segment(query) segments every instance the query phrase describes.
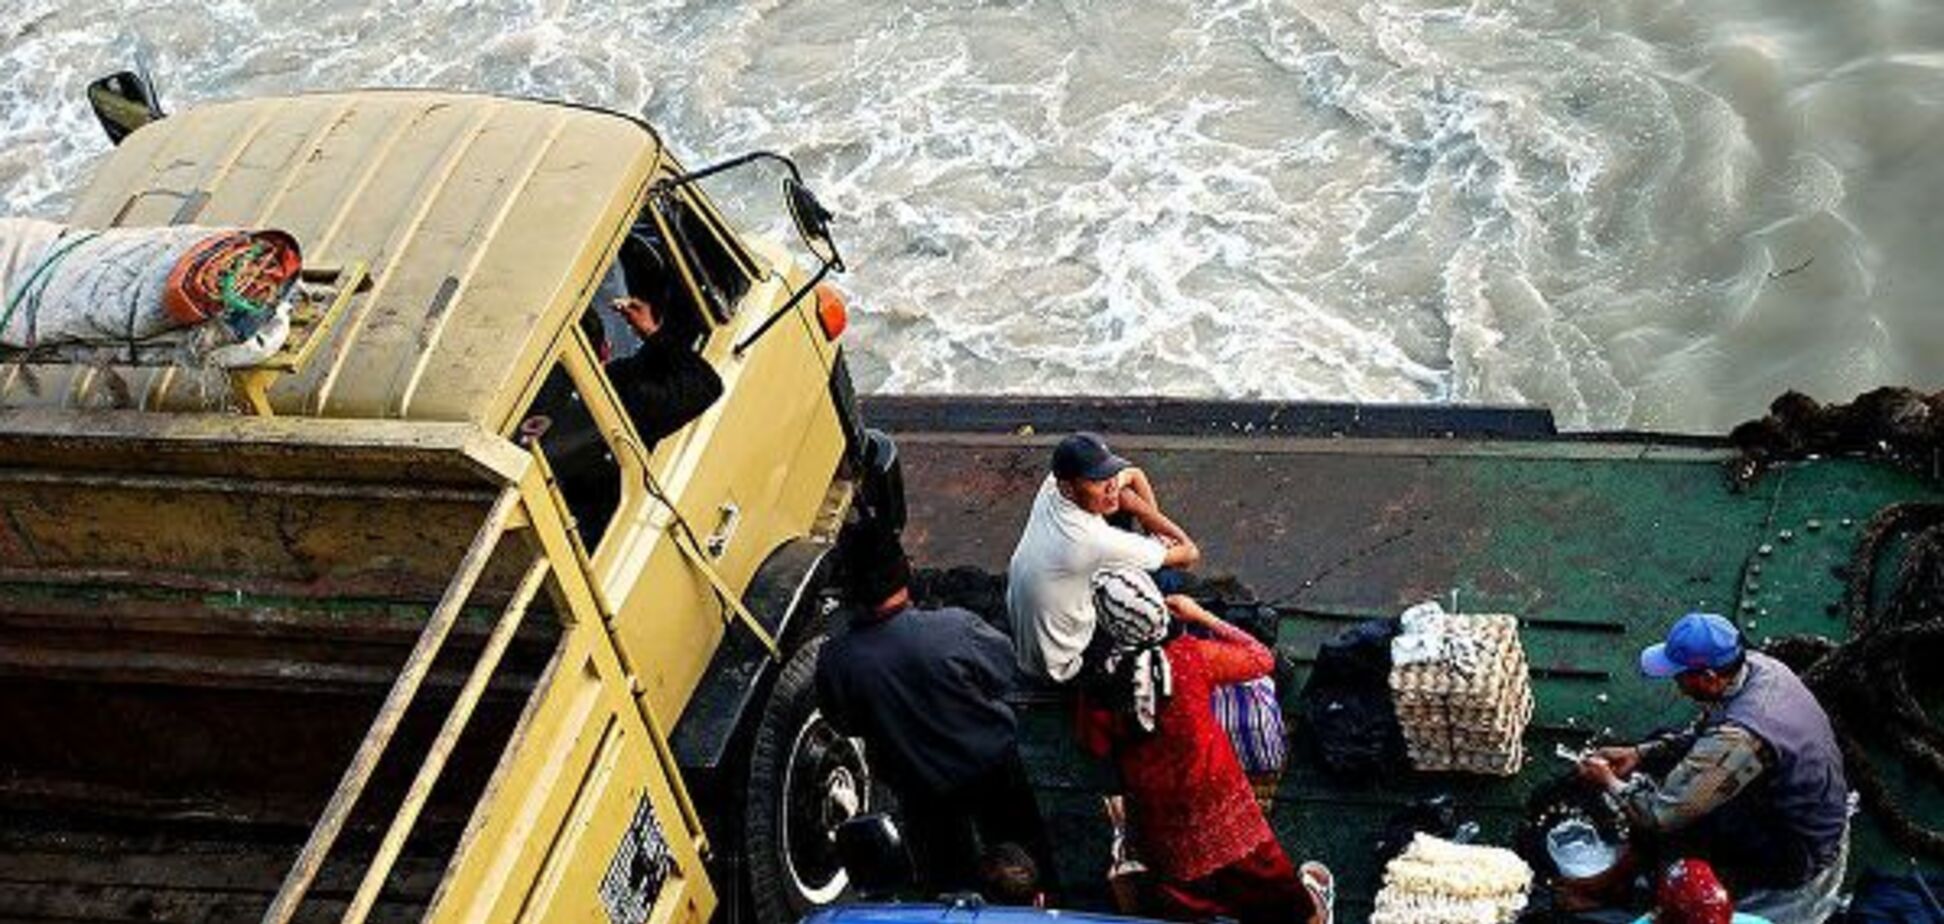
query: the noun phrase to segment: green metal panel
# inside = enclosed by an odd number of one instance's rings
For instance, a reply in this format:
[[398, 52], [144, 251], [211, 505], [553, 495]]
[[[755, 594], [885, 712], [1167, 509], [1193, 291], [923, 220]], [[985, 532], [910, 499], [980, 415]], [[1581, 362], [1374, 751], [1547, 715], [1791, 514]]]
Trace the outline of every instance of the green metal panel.
[[[1292, 613], [1281, 625], [1278, 648], [1296, 678], [1281, 691], [1291, 708], [1316, 646], [1362, 617], [1392, 614], [1431, 597], [1466, 612], [1506, 612], [1520, 615], [1539, 705], [1526, 738], [1528, 765], [1513, 779], [1410, 773], [1351, 783], [1324, 778], [1297, 748], [1271, 820], [1293, 859], [1321, 858], [1338, 872], [1347, 920], [1361, 920], [1379, 879], [1371, 847], [1387, 818], [1414, 798], [1449, 791], [1490, 842], [1506, 843], [1532, 788], [1570, 769], [1552, 755], [1555, 745], [1579, 746], [1599, 732], [1623, 739], [1686, 720], [1693, 710], [1670, 683], [1638, 677], [1636, 655], [1682, 612], [1705, 608], [1741, 619], [1753, 639], [1804, 632], [1842, 636], [1840, 567], [1872, 514], [1891, 502], [1941, 499], [1938, 488], [1902, 472], [1856, 460], [1815, 460], [1772, 471], [1745, 493], [1731, 492], [1722, 472], [1723, 451], [1636, 443], [1221, 439], [1110, 435], [1114, 447], [1150, 473], [1166, 508], [1203, 545], [1203, 574], [1230, 577]], [[912, 507], [911, 545], [919, 563], [930, 568], [968, 567], [1000, 574], [1045, 468], [1046, 438], [902, 433]], [[1024, 703], [1025, 752], [1061, 850], [1061, 882], [1081, 905], [1101, 900], [1108, 836], [1098, 797], [1112, 785], [1106, 769], [1079, 752], [1070, 735], [1070, 707], [1056, 691], [1037, 691]], [[1944, 819], [1944, 793], [1891, 767], [1888, 775], [1919, 819]], [[1852, 869], [1905, 865], [1867, 818], [1858, 828]]]
[[[1538, 709], [1527, 735], [1528, 768], [1515, 779], [1496, 781], [1453, 775], [1422, 775], [1346, 799], [1341, 787], [1299, 764], [1286, 778], [1276, 826], [1295, 856], [1324, 858], [1342, 873], [1347, 895], [1366, 900], [1378, 884], [1367, 841], [1401, 802], [1442, 789], [1453, 793], [1494, 843], [1507, 843], [1531, 788], [1568, 770], [1551, 755], [1556, 744], [1578, 747], [1598, 734], [1627, 741], [1686, 720], [1694, 709], [1670, 684], [1637, 676], [1638, 650], [1658, 640], [1673, 617], [1690, 610], [1716, 611], [1735, 617], [1758, 643], [1772, 636], [1806, 633], [1843, 637], [1842, 582], [1834, 569], [1846, 564], [1864, 522], [1887, 503], [1936, 496], [1935, 490], [1903, 474], [1867, 463], [1816, 461], [1774, 472], [1746, 493], [1730, 493], [1714, 460], [1461, 459], [1437, 460], [1449, 487], [1475, 501], [1478, 519], [1462, 544], [1454, 590], [1462, 611], [1514, 613], [1530, 622], [1520, 633], [1532, 664]], [[1899, 855], [1867, 816], [1857, 828], [1853, 867], [1902, 865]], [[1280, 646], [1285, 655], [1303, 660], [1326, 633], [1311, 624], [1286, 627]], [[1919, 818], [1944, 818], [1944, 800], [1935, 788], [1905, 784], [1910, 810]], [[1283, 691], [1292, 707], [1296, 690]]]

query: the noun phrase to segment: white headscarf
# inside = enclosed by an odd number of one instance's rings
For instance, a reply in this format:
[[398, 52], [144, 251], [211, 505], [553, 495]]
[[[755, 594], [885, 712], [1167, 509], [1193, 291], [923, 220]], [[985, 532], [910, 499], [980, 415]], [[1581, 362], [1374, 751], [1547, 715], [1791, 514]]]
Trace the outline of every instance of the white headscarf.
[[1135, 569], [1119, 568], [1098, 571], [1091, 580], [1099, 631], [1105, 632], [1111, 646], [1102, 666], [1108, 677], [1120, 677], [1125, 663], [1131, 665], [1128, 694], [1132, 717], [1143, 731], [1154, 732], [1159, 705], [1173, 694], [1171, 667], [1160, 646], [1169, 638], [1170, 615], [1161, 593], [1149, 573]]

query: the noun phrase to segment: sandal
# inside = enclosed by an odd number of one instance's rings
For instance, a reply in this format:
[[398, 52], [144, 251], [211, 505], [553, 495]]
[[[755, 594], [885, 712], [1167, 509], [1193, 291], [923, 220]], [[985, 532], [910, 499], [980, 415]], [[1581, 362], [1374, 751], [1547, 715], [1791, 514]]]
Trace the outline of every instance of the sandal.
[[1318, 911], [1318, 916], [1314, 919], [1320, 924], [1333, 924], [1333, 913], [1336, 891], [1333, 874], [1324, 864], [1313, 860], [1303, 862], [1299, 868], [1299, 877], [1302, 884], [1309, 893]]

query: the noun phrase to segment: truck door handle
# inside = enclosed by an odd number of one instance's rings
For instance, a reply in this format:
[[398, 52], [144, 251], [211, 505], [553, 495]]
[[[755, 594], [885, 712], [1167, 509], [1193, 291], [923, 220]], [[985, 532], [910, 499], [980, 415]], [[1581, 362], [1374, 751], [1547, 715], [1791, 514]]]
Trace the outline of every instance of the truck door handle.
[[719, 558], [723, 555], [739, 524], [741, 515], [739, 506], [733, 502], [726, 502], [721, 505], [719, 518], [716, 528], [706, 539], [704, 545], [711, 558]]

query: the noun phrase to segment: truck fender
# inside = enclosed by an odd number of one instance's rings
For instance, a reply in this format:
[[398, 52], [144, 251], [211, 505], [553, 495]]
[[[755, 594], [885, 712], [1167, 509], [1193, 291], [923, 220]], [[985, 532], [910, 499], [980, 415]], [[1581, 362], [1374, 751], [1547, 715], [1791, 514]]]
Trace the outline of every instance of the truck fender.
[[[765, 696], [780, 666], [751, 633], [731, 626], [671, 734], [670, 744], [678, 764], [687, 776], [713, 777], [735, 758], [737, 742], [760, 717]], [[750, 581], [742, 601], [754, 617], [783, 645], [785, 657], [808, 635], [820, 628], [818, 592], [828, 578], [832, 545], [799, 536], [782, 543], [767, 556]]]
[[725, 904], [720, 918], [727, 924], [791, 924], [806, 911], [842, 897], [848, 890], [848, 877], [821, 841], [803, 842], [808, 823], [794, 794], [814, 789], [820, 800], [849, 795], [861, 811], [889, 798], [874, 781], [860, 743], [837, 734], [820, 717], [814, 701], [814, 675], [825, 634], [822, 589], [829, 577], [832, 545], [799, 538], [777, 547], [759, 568], [743, 599], [754, 616], [779, 639], [784, 657], [778, 662], [750, 632], [730, 630], [671, 736], [671, 749], [701, 808], [712, 846], [709, 867], [725, 886]]

